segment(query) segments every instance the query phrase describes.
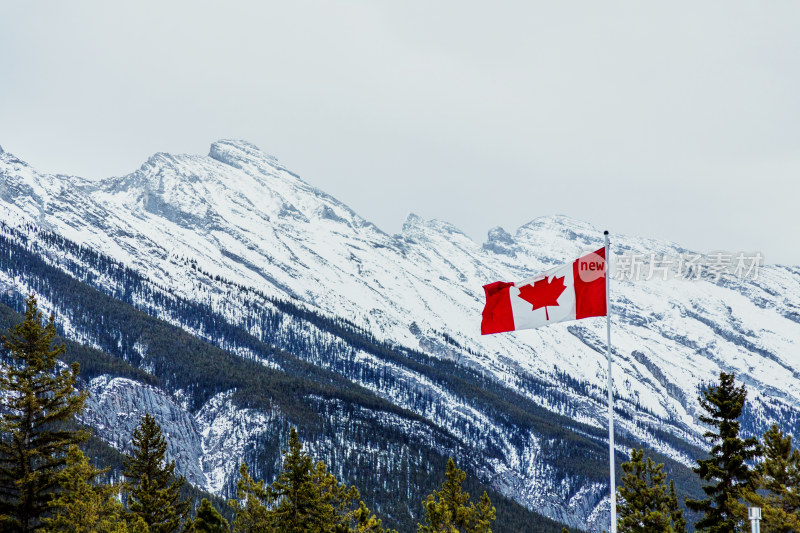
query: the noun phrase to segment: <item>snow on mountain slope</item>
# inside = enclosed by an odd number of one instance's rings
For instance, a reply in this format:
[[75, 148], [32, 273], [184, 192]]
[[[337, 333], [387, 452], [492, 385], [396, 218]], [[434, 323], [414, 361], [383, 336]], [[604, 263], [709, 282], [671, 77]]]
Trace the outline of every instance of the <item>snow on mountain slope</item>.
[[[478, 335], [484, 283], [498, 280], [517, 281], [602, 246], [602, 232], [590, 224], [562, 217], [539, 217], [510, 234], [501, 228], [490, 230], [487, 243], [476, 243], [449, 223], [409, 216], [399, 235], [389, 236], [332, 197], [312, 187], [254, 146], [242, 141], [214, 142], [208, 156], [156, 154], [130, 175], [92, 182], [69, 176], [41, 174], [9, 153], [0, 153], [0, 219], [13, 226], [30, 221], [116, 258], [186, 298], [206, 302], [235, 321], [245, 322], [248, 308], [216, 276], [274, 297], [288, 298], [329, 315], [348, 318], [383, 339], [475, 367], [546, 407], [599, 427], [606, 424], [605, 396], [606, 371], [604, 319], [593, 319], [537, 330], [484, 337]], [[619, 429], [685, 463], [685, 454], [658, 435], [663, 430], [693, 444], [702, 444], [695, 399], [700, 385], [715, 378], [720, 370], [735, 371], [751, 390], [750, 430], [756, 431], [774, 420], [793, 433], [800, 425], [800, 267], [763, 266], [758, 280], [612, 281], [614, 361], [616, 408], [622, 415]], [[687, 251], [672, 243], [612, 234], [612, 253], [678, 256]], [[570, 400], [568, 407], [535, 395], [524, 385], [531, 377], [558, 385]]]
[[[3, 205], [67, 237], [92, 246], [141, 269], [157, 281], [193, 298], [201, 282], [182, 259], [195, 259], [200, 269], [277, 296], [293, 296], [333, 315], [354, 319], [379, 336], [416, 348], [436, 331], [444, 332], [480, 354], [478, 363], [506, 378], [510, 367], [552, 380], [554, 364], [574, 378], [601, 387], [605, 380], [603, 356], [575, 335], [600, 337], [601, 319], [580, 322], [573, 326], [481, 338], [477, 333], [482, 301], [481, 284], [498, 279], [517, 280], [601, 245], [601, 232], [589, 225], [561, 217], [540, 218], [520, 228], [513, 237], [498, 229], [482, 248], [450, 224], [409, 216], [400, 235], [389, 237], [331, 197], [311, 187], [248, 142], [223, 141], [213, 144], [208, 157], [155, 154], [135, 173], [93, 184], [73, 177], [42, 175], [7, 153], [2, 154]], [[620, 401], [641, 405], [660, 417], [691, 425], [691, 413], [680, 403], [695, 395], [697, 383], [713, 378], [719, 369], [737, 370], [758, 385], [777, 386], [794, 403], [800, 401], [800, 386], [793, 377], [798, 365], [798, 306], [800, 287], [796, 268], [768, 267], [760, 282], [719, 286], [706, 281], [622, 282], [614, 286], [615, 311], [627, 318], [614, 328]], [[677, 255], [684, 250], [674, 244], [614, 236], [614, 250]], [[666, 370], [663, 377], [685, 393], [678, 401], [647, 384], [658, 381], [642, 359]], [[780, 297], [765, 298], [771, 287], [762, 285], [766, 278], [781, 288]], [[753, 354], [749, 342], [763, 348], [770, 356]], [[718, 331], [703, 322], [704, 317], [723, 329]], [[561, 346], [554, 358], [553, 345]]]
[[[279, 326], [312, 338], [312, 344], [293, 348], [312, 363], [343, 375], [393, 404], [423, 416], [426, 421], [374, 409], [375, 402], [357, 405], [355, 413], [350, 402], [331, 414], [331, 405], [341, 403], [316, 396], [305, 396], [302, 401], [312, 411], [333, 423], [326, 431], [317, 430], [309, 446], [338, 470], [339, 478], [350, 479], [354, 472], [344, 468], [353, 450], [373, 458], [372, 448], [378, 446], [383, 467], [376, 481], [396, 480], [393, 475], [407, 471], [412, 466], [428, 473], [431, 467], [421, 452], [435, 451], [438, 455], [459, 457], [485, 484], [524, 504], [572, 526], [584, 527], [602, 504], [605, 484], [586, 480], [598, 478], [592, 466], [602, 462], [585, 440], [570, 449], [586, 462], [564, 467], [558, 441], [553, 441], [551, 417], [545, 417], [543, 427], [540, 413], [522, 422], [509, 406], [492, 400], [492, 394], [479, 400], [473, 392], [465, 395], [458, 385], [466, 376], [457, 371], [455, 384], [434, 368], [416, 366], [413, 359], [384, 352], [357, 350], [309, 322], [300, 321]], [[183, 388], [171, 388], [172, 395], [127, 379], [109, 381], [101, 378], [92, 381], [92, 396], [85, 421], [96, 429], [98, 435], [118, 448], [126, 449], [136, 420], [145, 412], [151, 412], [174, 442], [172, 456], [179, 459], [179, 470], [200, 487], [228, 496], [235, 481], [236, 468], [242, 450], [275, 449], [275, 441], [264, 446], [264, 435], [285, 436], [288, 424], [301, 422], [276, 413], [274, 408], [263, 412], [235, 405], [226, 396], [224, 406], [215, 397], [194, 405], [195, 416], [187, 412], [190, 402]], [[137, 366], [153, 374], [160, 366], [156, 359], [170, 359], [173, 354], [152, 348], [142, 334], [134, 332], [125, 343], [114, 333], [96, 346], [128, 359], [133, 351], [144, 358]], [[92, 341], [99, 325], [88, 326], [81, 315], [57, 291], [51, 299], [39, 297], [43, 309], [56, 315], [63, 330], [73, 337]], [[0, 286], [13, 286], [17, 296], [41, 291], [44, 285], [65, 285], [56, 273], [39, 270], [35, 277], [12, 267], [0, 255]], [[127, 326], [113, 310], [103, 321], [104, 331], [118, 332]], [[23, 264], [26, 253], [14, 246], [13, 241], [2, 240], [3, 249]], [[62, 260], [72, 261], [74, 247], [58, 247]], [[213, 431], [201, 430], [203, 446], [197, 446], [198, 432], [192, 419]], [[101, 271], [109, 266], [88, 257], [86, 263]], [[34, 247], [54, 241], [33, 241]], [[196, 471], [200, 463], [206, 481]], [[231, 346], [230, 352], [239, 354], [236, 344]], [[262, 352], [251, 352], [260, 362]], [[375, 435], [363, 443], [363, 434]], [[7, 226], [0, 235], [8, 234]]]

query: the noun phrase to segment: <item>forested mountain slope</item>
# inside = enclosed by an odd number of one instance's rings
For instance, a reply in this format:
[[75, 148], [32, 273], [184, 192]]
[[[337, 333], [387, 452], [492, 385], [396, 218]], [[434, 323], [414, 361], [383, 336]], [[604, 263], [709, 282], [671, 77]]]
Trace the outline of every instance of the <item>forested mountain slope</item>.
[[[377, 409], [441, 432], [433, 447], [447, 448], [452, 438], [478, 478], [523, 505], [575, 525], [592, 527], [604, 513], [605, 364], [603, 319], [594, 319], [521, 333], [483, 337], [478, 335], [483, 283], [500, 279], [515, 281], [601, 246], [601, 232], [588, 224], [560, 217], [538, 218], [511, 234], [497, 227], [481, 246], [447, 223], [410, 216], [400, 235], [387, 235], [335, 199], [311, 187], [271, 157], [242, 141], [219, 141], [206, 156], [157, 154], [131, 175], [93, 182], [67, 176], [42, 174], [9, 153], [0, 153], [0, 215], [7, 258], [0, 279], [17, 293], [40, 289], [57, 272], [168, 322], [226, 352], [285, 375], [370, 396]], [[759, 435], [773, 420], [794, 433], [799, 409], [800, 268], [770, 265], [761, 269], [758, 279], [615, 280], [612, 285], [615, 393], [621, 452], [629, 445], [640, 444], [688, 465], [702, 444], [695, 399], [699, 388], [722, 370], [735, 372], [750, 388], [749, 409], [744, 418], [744, 431]], [[109, 349], [173, 387], [179, 377], [157, 360], [162, 348], [100, 325], [80, 322], [81, 313], [52, 295], [51, 305], [66, 312], [63, 325], [68, 336]], [[672, 243], [612, 234], [613, 253], [676, 256], [688, 251]], [[195, 413], [213, 399], [225, 403], [224, 386], [182, 384], [175, 401]], [[334, 402], [311, 403], [312, 391], [295, 408], [331, 409]], [[54, 269], [24, 274], [13, 262], [26, 254], [27, 268]]]

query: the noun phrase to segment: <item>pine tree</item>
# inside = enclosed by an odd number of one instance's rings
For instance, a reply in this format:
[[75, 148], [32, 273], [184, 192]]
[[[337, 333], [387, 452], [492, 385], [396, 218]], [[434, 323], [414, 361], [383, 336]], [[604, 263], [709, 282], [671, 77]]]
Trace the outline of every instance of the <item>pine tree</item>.
[[125, 459], [123, 474], [126, 479], [125, 486], [127, 493], [130, 512], [141, 517], [147, 525], [151, 533], [171, 533], [177, 531], [189, 512], [189, 503], [181, 499], [180, 491], [185, 483], [185, 479], [174, 477], [175, 462], [166, 463], [166, 441], [162, 434], [160, 427], [152, 416], [145, 414], [140, 424], [134, 431], [132, 441], [134, 449], [133, 454]]
[[268, 491], [275, 505], [271, 513], [273, 524], [281, 531], [288, 533], [306, 533], [323, 532], [334, 526], [334, 508], [328, 501], [319, 483], [325, 483], [329, 490], [331, 481], [327, 476], [327, 472], [315, 469], [310, 455], [304, 452], [296, 431], [293, 427], [290, 433], [289, 447], [284, 454], [283, 467], [277, 478]]
[[643, 450], [632, 449], [630, 461], [621, 464], [624, 473], [619, 491], [620, 501], [618, 508], [618, 529], [620, 533], [685, 533], [685, 522], [682, 511], [679, 509], [673, 483], [667, 487], [663, 464], [657, 464], [649, 457], [645, 460]]
[[677, 495], [675, 489], [674, 482], [670, 480], [668, 499], [666, 508], [672, 519], [672, 529], [670, 533], [682, 533], [686, 532], [687, 522], [682, 509], [680, 508]]
[[352, 486], [348, 488], [344, 483], [339, 483], [335, 476], [327, 470], [327, 465], [320, 460], [314, 467], [313, 476], [313, 481], [320, 494], [320, 499], [323, 509], [323, 521], [332, 524], [332, 529], [347, 532], [351, 531], [350, 527], [355, 520], [356, 502], [359, 502], [360, 494], [356, 487]]
[[235, 514], [233, 528], [233, 533], [268, 533], [275, 530], [272, 526], [269, 508], [272, 504], [272, 500], [263, 480], [255, 481], [250, 475], [246, 463], [241, 463], [240, 468], [240, 478], [237, 482], [236, 498], [228, 502]]
[[470, 501], [470, 495], [462, 491], [462, 485], [466, 478], [466, 473], [458, 468], [451, 457], [446, 468], [445, 478], [440, 491], [434, 490], [423, 503], [423, 507], [425, 515], [425, 524], [418, 524], [417, 533], [491, 533], [491, 522], [495, 520], [495, 510], [485, 492], [477, 508]]
[[67, 448], [86, 439], [89, 434], [74, 427], [74, 416], [82, 410], [87, 394], [74, 391], [80, 365], [75, 363], [68, 369], [59, 369], [58, 357], [66, 351], [64, 344], [53, 346], [56, 332], [53, 315], [45, 325], [35, 298], [32, 294], [27, 300], [26, 319], [2, 338], [9, 362], [0, 365], [0, 518], [0, 530], [7, 532], [30, 532], [37, 529], [46, 515], [58, 483], [58, 475], [65, 465]]
[[760, 486], [769, 492], [767, 499], [768, 504], [773, 507], [778, 507], [786, 513], [800, 515], [800, 451], [792, 447], [792, 435], [784, 435], [777, 425], [773, 425], [764, 435], [764, 461], [758, 465], [756, 470], [760, 480]]
[[73, 533], [146, 533], [147, 527], [139, 517], [129, 524], [124, 515], [125, 511], [122, 505], [115, 497], [115, 487], [97, 482], [97, 477], [106, 472], [92, 466], [77, 446], [71, 446], [68, 452], [66, 467], [59, 475], [59, 494], [49, 503], [54, 512], [53, 518], [44, 518], [44, 530], [48, 533], [66, 532]]
[[237, 483], [237, 499], [228, 502], [235, 512], [233, 527], [234, 533], [394, 533], [383, 528], [381, 522], [359, 498], [359, 493], [357, 489], [338, 482], [321, 461], [314, 465], [311, 456], [305, 452], [295, 429], [290, 431], [289, 446], [284, 452], [282, 469], [273, 483], [267, 487], [263, 481], [253, 480], [245, 463], [240, 466], [240, 478]]
[[484, 491], [481, 499], [475, 509], [473, 524], [468, 530], [469, 533], [491, 533], [491, 524], [496, 518], [496, 510], [492, 505], [488, 494]]
[[397, 533], [395, 530], [387, 530], [382, 527], [382, 521], [373, 514], [372, 515], [369, 509], [363, 501], [359, 501], [359, 508], [354, 511], [355, 527], [351, 529], [344, 530], [353, 533]]
[[228, 522], [211, 503], [207, 499], [203, 498], [197, 511], [195, 518], [184, 529], [184, 533], [228, 533], [230, 530]]
[[[743, 490], [743, 497], [750, 505], [762, 508], [762, 533], [787, 533], [800, 531], [800, 452], [792, 447], [792, 435], [784, 435], [776, 424], [764, 433], [763, 446], [764, 461], [755, 468], [758, 492], [748, 489]], [[742, 505], [740, 509], [741, 517], [744, 521], [747, 514], [746, 506]]]
[[719, 384], [709, 387], [698, 400], [707, 414], [699, 416], [700, 420], [712, 428], [703, 435], [712, 445], [709, 459], [698, 459], [698, 466], [693, 469], [707, 484], [702, 487], [708, 498], [701, 500], [686, 499], [686, 504], [690, 509], [703, 513], [703, 517], [696, 524], [696, 530], [711, 533], [731, 533], [739, 530], [741, 522], [737, 510], [743, 489], [755, 489], [755, 477], [747, 463], [760, 455], [757, 438], [744, 439], [740, 438], [740, 426], [738, 419], [742, 412], [747, 394], [744, 386], [736, 387], [734, 375], [721, 372]]
[[324, 530], [334, 533], [398, 533], [392, 530], [387, 530], [382, 527], [382, 521], [372, 514], [364, 502], [360, 500], [360, 492], [353, 486], [348, 487], [343, 483], [339, 483], [333, 475], [329, 472], [324, 462], [320, 461], [316, 465], [314, 471], [314, 482], [320, 491], [326, 514], [332, 511], [332, 517], [323, 519], [323, 523], [331, 523], [332, 527]]

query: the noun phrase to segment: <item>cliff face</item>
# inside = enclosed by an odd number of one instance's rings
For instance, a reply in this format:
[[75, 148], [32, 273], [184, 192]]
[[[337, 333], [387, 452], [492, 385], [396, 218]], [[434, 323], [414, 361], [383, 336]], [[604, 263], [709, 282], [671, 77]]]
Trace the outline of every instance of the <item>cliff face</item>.
[[231, 393], [222, 393], [215, 396], [193, 415], [180, 402], [179, 394], [170, 395], [158, 388], [124, 378], [102, 376], [91, 380], [88, 387], [90, 394], [81, 421], [92, 427], [95, 434], [122, 452], [132, 452], [132, 435], [145, 413], [149, 413], [159, 422], [168, 445], [167, 454], [168, 460], [176, 462], [177, 472], [194, 485], [219, 495], [225, 494], [226, 483], [230, 484], [238, 473], [238, 467], [244, 459], [245, 449], [255, 435], [270, 430], [270, 421], [278, 417], [236, 407], [231, 401]]

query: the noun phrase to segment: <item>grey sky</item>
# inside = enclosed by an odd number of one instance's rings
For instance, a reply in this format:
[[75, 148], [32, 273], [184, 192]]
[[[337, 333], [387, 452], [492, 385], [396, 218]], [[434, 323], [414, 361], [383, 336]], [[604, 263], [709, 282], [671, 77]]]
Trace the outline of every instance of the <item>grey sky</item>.
[[231, 137], [247, 139], [278, 158], [312, 184], [336, 196], [388, 232], [397, 232], [408, 212], [448, 220], [482, 243], [489, 228], [500, 224], [510, 231], [538, 215], [565, 214], [620, 232], [674, 240], [697, 250], [761, 250], [767, 261], [800, 264], [797, 205], [800, 193], [800, 2], [773, 0], [766, 2], [390, 2], [3, 2], [0, 18], [0, 145], [42, 170], [97, 177], [130, 173], [155, 151], [206, 153], [212, 140]]

